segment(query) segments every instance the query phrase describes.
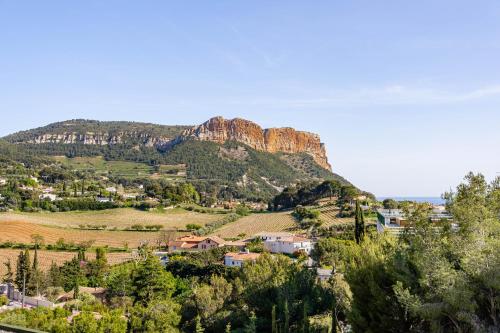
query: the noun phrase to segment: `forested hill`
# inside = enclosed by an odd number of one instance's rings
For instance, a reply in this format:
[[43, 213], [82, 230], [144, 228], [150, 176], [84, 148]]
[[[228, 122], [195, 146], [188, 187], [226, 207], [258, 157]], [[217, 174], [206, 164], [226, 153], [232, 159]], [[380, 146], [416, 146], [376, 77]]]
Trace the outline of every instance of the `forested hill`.
[[[350, 184], [347, 180], [331, 171], [324, 152], [324, 147], [319, 141], [319, 136], [290, 129], [276, 129], [274, 133], [275, 139], [255, 124], [244, 120], [227, 120], [217, 117], [198, 127], [188, 126], [172, 126], [130, 122], [104, 122], [89, 120], [73, 120], [55, 123], [46, 126], [9, 135], [1, 140], [0, 148], [5, 158], [25, 163], [55, 161], [54, 156], [79, 157], [89, 157], [102, 156], [107, 160], [120, 161], [130, 161], [152, 165], [186, 165], [186, 179], [203, 191], [213, 191], [222, 188], [232, 196], [253, 199], [270, 199], [284, 188], [299, 183], [315, 181], [336, 180], [344, 184]], [[285, 135], [290, 135], [294, 145], [286, 152], [283, 143], [288, 139]], [[220, 135], [224, 139], [211, 140], [215, 135]], [[213, 121], [224, 128], [213, 128]], [[259, 146], [259, 142], [264, 142], [266, 146]]]
[[128, 144], [132, 143], [137, 144], [153, 145], [158, 142], [165, 141], [169, 141], [180, 135], [183, 131], [193, 126], [166, 125], [162, 125], [147, 123], [119, 121], [103, 121], [76, 119], [66, 121], [53, 123], [46, 126], [19, 132], [7, 136], [3, 139], [12, 143], [37, 143], [86, 144], [94, 144], [101, 145], [121, 143]]

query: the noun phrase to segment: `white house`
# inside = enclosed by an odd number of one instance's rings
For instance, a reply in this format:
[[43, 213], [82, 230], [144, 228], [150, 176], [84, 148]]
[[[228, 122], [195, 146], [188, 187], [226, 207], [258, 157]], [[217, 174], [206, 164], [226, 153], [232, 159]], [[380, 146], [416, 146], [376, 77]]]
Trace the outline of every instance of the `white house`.
[[318, 279], [321, 281], [325, 281], [329, 280], [332, 275], [333, 270], [332, 269], [318, 268], [316, 270]]
[[273, 241], [280, 240], [285, 238], [289, 238], [295, 236], [291, 233], [285, 232], [260, 232], [255, 235], [256, 238], [260, 238], [263, 241]]
[[117, 191], [116, 187], [107, 187], [105, 190], [108, 192], [112, 193], [116, 193]]
[[312, 241], [306, 238], [292, 235], [292, 236], [276, 238], [277, 239], [268, 239], [264, 241], [264, 248], [272, 253], [278, 253], [293, 254], [297, 252], [302, 252], [309, 255], [313, 248]]
[[224, 265], [230, 267], [241, 267], [246, 263], [250, 262], [254, 262], [259, 258], [260, 254], [258, 253], [252, 253], [247, 250], [246, 251], [235, 253], [237, 252], [231, 252], [226, 254], [224, 258]]
[[[394, 234], [399, 234], [404, 231], [405, 227], [409, 227], [409, 223], [407, 218], [404, 212], [400, 209], [377, 209], [377, 231], [381, 233], [385, 231]], [[449, 213], [444, 210], [438, 209], [433, 209], [430, 213], [428, 218], [432, 222], [437, 223], [443, 221], [451, 221], [452, 217]], [[453, 227], [456, 228], [456, 224], [452, 224]]]
[[44, 200], [49, 199], [47, 200], [54, 201], [58, 199], [58, 198], [56, 194], [48, 193], [42, 193], [44, 194], [40, 194], [39, 197], [40, 200]]

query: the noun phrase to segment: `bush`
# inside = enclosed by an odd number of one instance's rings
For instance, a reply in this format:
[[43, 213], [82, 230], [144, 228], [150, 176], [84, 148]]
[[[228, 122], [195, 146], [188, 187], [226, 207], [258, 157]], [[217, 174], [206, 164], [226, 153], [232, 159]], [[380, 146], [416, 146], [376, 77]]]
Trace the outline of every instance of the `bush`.
[[0, 298], [0, 306], [3, 306], [9, 304], [9, 300], [5, 295], [1, 295]]
[[193, 231], [201, 229], [202, 227], [201, 225], [195, 224], [194, 224], [191, 223], [186, 225], [186, 229], [189, 231]]

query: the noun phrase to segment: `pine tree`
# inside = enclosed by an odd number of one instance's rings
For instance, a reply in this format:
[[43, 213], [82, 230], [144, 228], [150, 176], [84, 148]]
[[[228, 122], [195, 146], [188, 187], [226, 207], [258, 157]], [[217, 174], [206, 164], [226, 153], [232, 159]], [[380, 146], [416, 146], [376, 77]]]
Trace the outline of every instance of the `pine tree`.
[[364, 236], [364, 231], [365, 227], [364, 222], [364, 215], [359, 203], [359, 201], [356, 201], [355, 218], [355, 239], [358, 244], [363, 240]]

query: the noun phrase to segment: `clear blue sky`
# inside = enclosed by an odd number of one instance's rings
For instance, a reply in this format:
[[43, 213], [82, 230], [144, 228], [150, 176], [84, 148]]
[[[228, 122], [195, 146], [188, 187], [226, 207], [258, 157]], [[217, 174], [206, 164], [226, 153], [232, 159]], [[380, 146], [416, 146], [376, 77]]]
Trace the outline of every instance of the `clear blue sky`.
[[361, 187], [378, 195], [417, 195], [436, 196], [456, 185], [468, 170], [483, 172], [491, 180], [500, 169], [500, 1], [423, 0], [415, 1], [99, 1], [44, 1], [0, 0], [0, 135], [72, 118], [145, 121], [166, 124], [197, 124], [214, 115], [249, 118], [266, 127], [289, 126], [319, 133], [326, 144], [333, 169]]

